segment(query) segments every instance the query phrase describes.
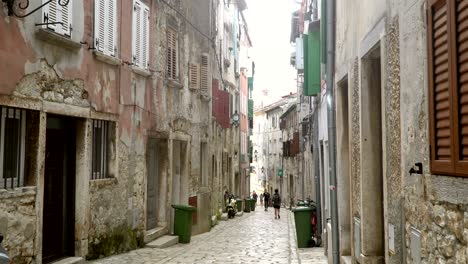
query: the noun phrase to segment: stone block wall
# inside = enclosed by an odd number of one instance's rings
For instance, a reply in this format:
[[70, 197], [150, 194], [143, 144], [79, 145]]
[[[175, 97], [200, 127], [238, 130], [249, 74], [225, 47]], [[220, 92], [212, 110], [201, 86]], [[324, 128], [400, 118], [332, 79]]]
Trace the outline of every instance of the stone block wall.
[[35, 205], [36, 187], [23, 187], [13, 191], [7, 190], [0, 190], [0, 220], [0, 231], [4, 236], [3, 246], [16, 263], [22, 264], [23, 263], [34, 263], [35, 249], [35, 244], [34, 244], [36, 232], [36, 210]]

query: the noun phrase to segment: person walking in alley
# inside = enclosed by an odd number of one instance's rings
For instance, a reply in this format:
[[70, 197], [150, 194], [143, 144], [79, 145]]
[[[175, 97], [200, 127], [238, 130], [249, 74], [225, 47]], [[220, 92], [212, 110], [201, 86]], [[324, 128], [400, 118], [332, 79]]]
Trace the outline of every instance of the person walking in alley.
[[264, 196], [262, 192], [260, 195], [260, 201], [262, 208], [263, 206], [263, 196]]
[[267, 190], [266, 190], [264, 194], [264, 201], [265, 211], [269, 210], [268, 209], [269, 202], [270, 198], [270, 195]]
[[257, 201], [258, 196], [255, 191], [253, 191], [252, 196], [252, 197], [255, 201], [255, 207], [257, 203]]
[[273, 205], [275, 212], [275, 219], [280, 219], [280, 214], [281, 198], [278, 192], [278, 189], [275, 189], [275, 193], [273, 195], [272, 199]]

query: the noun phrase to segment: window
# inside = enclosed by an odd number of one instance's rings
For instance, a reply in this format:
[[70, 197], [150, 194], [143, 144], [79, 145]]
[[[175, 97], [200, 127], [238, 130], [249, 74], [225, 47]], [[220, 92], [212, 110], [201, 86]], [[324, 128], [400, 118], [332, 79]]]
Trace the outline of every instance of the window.
[[209, 55], [207, 54], [202, 54], [202, 59], [200, 71], [200, 82], [201, 90], [203, 94], [208, 95], [209, 87]]
[[92, 123], [93, 130], [92, 141], [92, 172], [91, 179], [93, 180], [97, 179], [112, 178], [111, 173], [109, 173], [109, 167], [110, 161], [114, 159], [115, 157], [113, 145], [113, 136], [115, 126], [113, 122], [100, 120], [93, 120]]
[[465, 14], [468, 10], [467, 1], [459, 1], [440, 0], [428, 2], [428, 46], [429, 56], [428, 60], [430, 105], [429, 109], [430, 117], [430, 141], [431, 169], [432, 173], [453, 175], [468, 176], [468, 102], [467, 98], [468, 94], [468, 48], [468, 38], [464, 37], [468, 34], [468, 18]]
[[107, 55], [112, 56], [116, 56], [116, 23], [117, 25], [116, 16], [116, 0], [95, 0], [95, 28], [94, 32], [95, 36], [95, 46], [97, 50]]
[[11, 189], [23, 186], [24, 180], [25, 141], [26, 127], [26, 110], [5, 107], [1, 107], [0, 138], [0, 188]]
[[150, 12], [148, 6], [143, 3], [139, 0], [135, 0], [134, 3], [133, 13], [132, 36], [132, 51], [133, 63], [138, 67], [146, 69], [149, 67], [149, 28]]
[[72, 27], [72, 12], [73, 0], [70, 0], [66, 6], [62, 6], [56, 1], [42, 0], [43, 3], [50, 2], [42, 7], [42, 21], [45, 25], [42, 27], [52, 31], [59, 34], [71, 37]]
[[189, 89], [196, 90], [198, 90], [200, 87], [200, 65], [196, 64], [189, 64]]
[[178, 78], [178, 36], [175, 30], [171, 28], [168, 28], [166, 33], [167, 35], [167, 78], [175, 80], [179, 79]]

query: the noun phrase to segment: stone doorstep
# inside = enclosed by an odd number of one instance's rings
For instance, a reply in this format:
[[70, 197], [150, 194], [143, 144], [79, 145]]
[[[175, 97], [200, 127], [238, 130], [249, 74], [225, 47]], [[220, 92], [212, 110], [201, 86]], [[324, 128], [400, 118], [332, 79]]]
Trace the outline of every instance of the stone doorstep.
[[351, 264], [352, 262], [352, 257], [350, 256], [341, 256], [341, 263], [347, 264]]
[[224, 221], [228, 220], [228, 214], [227, 213], [223, 213], [222, 215], [221, 213], [221, 217], [220, 220]]
[[178, 243], [179, 239], [179, 237], [177, 236], [173, 236], [165, 235], [147, 244], [146, 245], [147, 248], [166, 248], [174, 245]]
[[237, 211], [236, 216], [242, 216], [243, 214], [243, 212], [241, 211], [239, 212], [238, 213]]
[[52, 264], [85, 264], [85, 260], [81, 257], [70, 257], [54, 262], [50, 263]]
[[218, 224], [218, 220], [216, 216], [217, 215], [213, 216], [212, 215], [211, 221], [211, 225], [212, 227]]
[[168, 233], [168, 231], [166, 227], [161, 227], [159, 226], [153, 229], [145, 231], [144, 242], [146, 244]]

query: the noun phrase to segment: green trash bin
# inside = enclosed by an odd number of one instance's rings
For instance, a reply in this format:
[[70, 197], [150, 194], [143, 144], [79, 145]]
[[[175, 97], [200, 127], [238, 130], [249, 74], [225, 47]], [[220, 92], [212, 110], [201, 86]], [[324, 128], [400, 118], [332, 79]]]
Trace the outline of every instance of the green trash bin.
[[309, 241], [311, 237], [311, 219], [313, 211], [313, 209], [308, 207], [299, 207], [294, 209], [293, 208], [296, 230], [296, 232], [298, 248], [304, 248], [308, 247]]
[[251, 209], [251, 211], [255, 211], [256, 204], [256, 200], [254, 199], [250, 199]]
[[184, 205], [171, 205], [175, 209], [174, 220], [174, 234], [179, 236], [179, 243], [189, 243], [191, 238], [192, 224], [192, 215], [196, 208], [192, 206]]
[[237, 212], [242, 212], [242, 208], [243, 208], [242, 204], [243, 200], [241, 199], [236, 199]]
[[245, 202], [244, 208], [244, 212], [249, 213], [250, 213], [251, 209], [250, 203], [250, 199], [246, 198], [245, 200], [244, 198], [244, 204]]

